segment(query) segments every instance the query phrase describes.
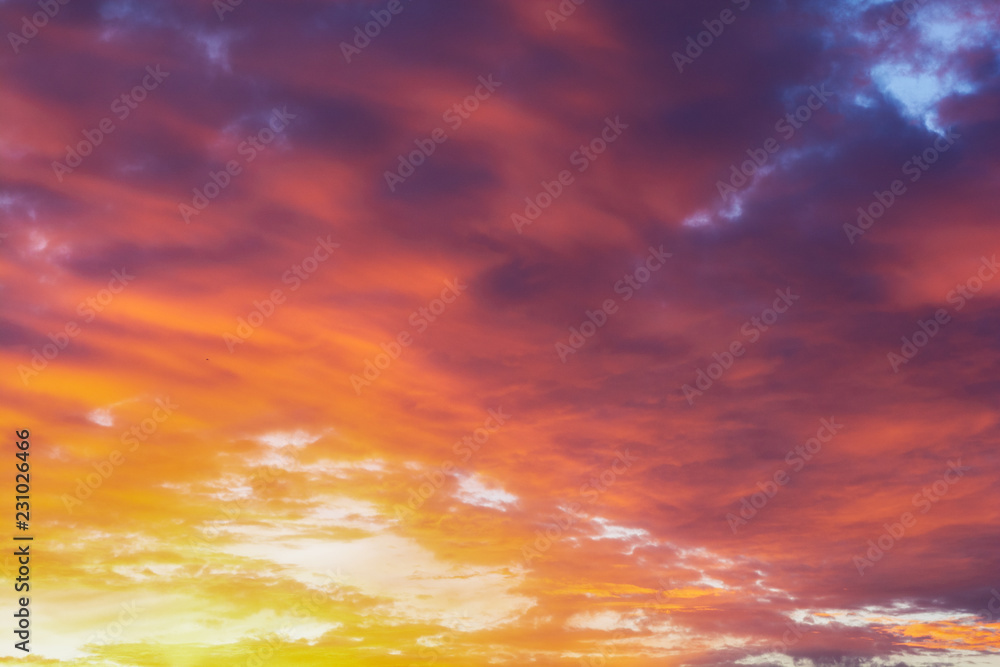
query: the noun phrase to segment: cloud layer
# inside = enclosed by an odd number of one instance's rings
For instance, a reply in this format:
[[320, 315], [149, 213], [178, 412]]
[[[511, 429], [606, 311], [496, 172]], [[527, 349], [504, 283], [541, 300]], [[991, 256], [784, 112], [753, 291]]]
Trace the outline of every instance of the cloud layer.
[[624, 665], [988, 666], [996, 663], [1000, 640], [997, 484], [998, 298], [999, 7], [985, 0], [663, 3], [568, 2], [150, 2], [73, 0], [38, 20], [39, 4], [0, 3], [5, 33], [0, 104], [0, 347], [5, 424], [32, 430], [39, 538], [47, 552], [37, 572], [35, 653], [55, 665], [271, 664]]

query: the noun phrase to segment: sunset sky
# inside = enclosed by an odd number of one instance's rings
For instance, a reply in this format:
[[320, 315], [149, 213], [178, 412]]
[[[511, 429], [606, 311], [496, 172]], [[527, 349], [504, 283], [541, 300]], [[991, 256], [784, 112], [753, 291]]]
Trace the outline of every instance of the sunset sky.
[[5, 546], [1, 664], [145, 667], [287, 666], [788, 667], [987, 667], [1000, 665], [1000, 276], [1000, 5], [990, 0], [662, 0], [0, 0], [0, 384], [10, 535], [14, 529], [14, 430], [31, 430], [31, 655], [13, 647], [16, 559]]

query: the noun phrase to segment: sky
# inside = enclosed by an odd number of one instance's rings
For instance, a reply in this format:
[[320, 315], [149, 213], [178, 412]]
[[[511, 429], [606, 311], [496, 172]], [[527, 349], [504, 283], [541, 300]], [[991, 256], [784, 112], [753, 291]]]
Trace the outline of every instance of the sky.
[[[161, 667], [359, 665], [667, 667], [983, 667], [1000, 665], [999, 411], [1000, 246], [1000, 6], [987, 0], [672, 1], [246, 0], [0, 0], [0, 408], [13, 458], [15, 431], [30, 430], [31, 506], [30, 655], [5, 631], [0, 664]], [[0, 561], [10, 585], [18, 568], [12, 546]], [[0, 605], [11, 615], [20, 596], [10, 586]]]

